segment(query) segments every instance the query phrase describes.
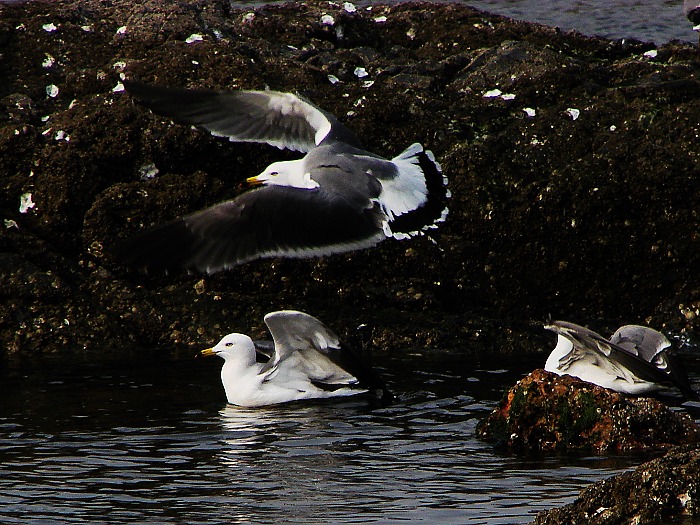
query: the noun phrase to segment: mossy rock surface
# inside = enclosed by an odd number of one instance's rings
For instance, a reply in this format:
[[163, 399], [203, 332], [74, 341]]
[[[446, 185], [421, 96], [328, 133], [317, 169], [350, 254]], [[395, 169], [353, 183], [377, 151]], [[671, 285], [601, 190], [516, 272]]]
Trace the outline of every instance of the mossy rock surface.
[[498, 407], [477, 426], [477, 435], [481, 438], [520, 452], [559, 451], [589, 451], [597, 453], [664, 450], [674, 445], [698, 442], [700, 438], [700, 429], [687, 414], [672, 410], [656, 399], [630, 397], [579, 380], [570, 376], [560, 376], [541, 370], [535, 370], [520, 381], [505, 394]]

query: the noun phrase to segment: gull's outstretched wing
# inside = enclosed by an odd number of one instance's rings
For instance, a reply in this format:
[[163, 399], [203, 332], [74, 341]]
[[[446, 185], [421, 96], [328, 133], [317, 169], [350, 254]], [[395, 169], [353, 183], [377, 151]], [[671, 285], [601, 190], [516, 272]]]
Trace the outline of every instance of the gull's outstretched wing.
[[697, 398], [697, 394], [692, 390], [688, 376], [682, 363], [678, 357], [666, 351], [671, 348], [671, 342], [661, 333], [648, 327], [636, 325], [627, 325], [619, 328], [610, 339], [610, 342], [651, 363], [659, 370], [665, 373], [668, 381], [670, 381], [679, 388], [684, 395], [691, 398]]
[[256, 259], [281, 256], [299, 258], [320, 256], [371, 247], [386, 238], [380, 227], [384, 216], [377, 206], [369, 208], [322, 189], [311, 190], [271, 185], [249, 191], [231, 200], [179, 219], [143, 231], [116, 244], [114, 252], [116, 259], [124, 264], [150, 272], [198, 271], [212, 273]]
[[391, 396], [378, 374], [353, 351], [341, 342], [337, 335], [315, 318], [302, 312], [290, 310], [267, 313], [264, 319], [273, 337], [275, 344], [275, 353], [270, 361], [260, 372], [272, 371], [276, 367], [284, 367], [286, 361], [292, 366], [302, 366], [311, 382], [321, 388], [332, 390], [343, 387], [352, 387], [375, 392], [379, 391], [383, 400], [389, 400]]
[[155, 113], [171, 119], [177, 123], [202, 127], [217, 136], [228, 137], [231, 141], [268, 143], [279, 148], [307, 152], [328, 138], [344, 141], [352, 145], [359, 146], [359, 140], [333, 116], [297, 95], [275, 91], [239, 91], [221, 92], [212, 90], [175, 88], [148, 85], [133, 81], [124, 81], [126, 91]]

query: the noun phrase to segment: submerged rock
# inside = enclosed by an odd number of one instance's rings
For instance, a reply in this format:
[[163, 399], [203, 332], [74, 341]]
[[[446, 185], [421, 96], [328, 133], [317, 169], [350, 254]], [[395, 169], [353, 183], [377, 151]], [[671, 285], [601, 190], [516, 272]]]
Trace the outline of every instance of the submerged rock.
[[666, 455], [644, 464], [632, 471], [596, 483], [585, 489], [574, 502], [561, 508], [540, 512], [533, 523], [537, 525], [620, 525], [650, 523], [667, 523], [670, 518], [681, 516], [700, 516], [700, 444], [672, 448]]
[[674, 445], [692, 443], [700, 441], [700, 429], [687, 414], [673, 411], [656, 399], [631, 397], [588, 383], [567, 375], [561, 376], [542, 370], [535, 370], [507, 392], [496, 409], [479, 424], [476, 431], [480, 438], [520, 451], [582, 450], [599, 453], [608, 452], [649, 451], [669, 448]]
[[[490, 15], [458, 3], [373, 5], [348, 11], [340, 4], [313, 1], [235, 11], [226, 0], [197, 0], [185, 3], [61, 0], [0, 5], [0, 210], [5, 228], [0, 228], [0, 249], [7, 264], [2, 269], [0, 353], [21, 354], [152, 347], [195, 348], [224, 331], [264, 331], [260, 321], [266, 311], [293, 307], [323, 318], [353, 344], [388, 350], [417, 346], [461, 348], [464, 352], [537, 350], [544, 335], [532, 333], [528, 321], [553, 315], [581, 322], [603, 318], [612, 325], [643, 321], [671, 331], [697, 332], [700, 309], [700, 217], [698, 213], [697, 124], [700, 120], [700, 71], [693, 46], [670, 43], [651, 58], [652, 43], [608, 41]], [[417, 140], [433, 151], [450, 181], [452, 196], [448, 220], [433, 235], [405, 243], [389, 242], [375, 249], [319, 259], [257, 261], [214, 276], [140, 276], [114, 263], [109, 252], [118, 238], [239, 194], [241, 182], [274, 161], [295, 157], [264, 146], [233, 144], [157, 117], [137, 105], [121, 88], [122, 77], [171, 86], [295, 90], [341, 119], [372, 151], [391, 157]], [[29, 193], [34, 205], [20, 213], [20, 197]]]

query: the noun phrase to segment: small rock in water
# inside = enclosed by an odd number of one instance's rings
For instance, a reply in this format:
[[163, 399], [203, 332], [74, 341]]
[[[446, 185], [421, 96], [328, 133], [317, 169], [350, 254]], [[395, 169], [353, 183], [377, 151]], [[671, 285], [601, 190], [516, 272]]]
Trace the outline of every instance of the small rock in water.
[[46, 86], [46, 92], [49, 97], [54, 98], [58, 96], [59, 92], [59, 88], [55, 85], [51, 84], [51, 85]]
[[496, 88], [488, 91], [484, 93], [483, 97], [486, 98], [495, 98], [501, 96], [502, 92], [501, 90]]
[[331, 15], [325, 14], [321, 16], [320, 20], [321, 24], [325, 25], [332, 26], [336, 23], [334, 19]]
[[56, 25], [52, 23], [42, 24], [42, 29], [47, 32], [53, 32], [57, 30], [58, 29]]
[[524, 113], [525, 112], [527, 116], [532, 118], [533, 117], [536, 115], [536, 110], [528, 107], [529, 108], [523, 108]]
[[663, 449], [679, 444], [694, 443], [700, 441], [700, 429], [687, 414], [672, 410], [656, 399], [630, 397], [580, 380], [568, 375], [560, 376], [541, 370], [536, 370], [519, 381], [505, 394], [498, 407], [477, 426], [477, 437], [496, 442], [521, 451], [588, 450], [598, 453], [609, 451], [647, 451]]

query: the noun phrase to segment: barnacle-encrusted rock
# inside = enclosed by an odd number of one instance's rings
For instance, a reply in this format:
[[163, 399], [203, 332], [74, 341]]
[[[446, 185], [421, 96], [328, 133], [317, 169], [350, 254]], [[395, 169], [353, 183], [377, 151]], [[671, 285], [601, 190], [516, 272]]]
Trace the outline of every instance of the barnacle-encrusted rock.
[[[187, 349], [216, 341], [222, 332], [262, 330], [262, 314], [280, 308], [299, 308], [323, 319], [352, 344], [391, 350], [419, 346], [507, 352], [538, 349], [545, 335], [532, 331], [528, 321], [553, 315], [581, 323], [593, 318], [609, 320], [610, 327], [643, 321], [671, 332], [696, 330], [700, 319], [700, 226], [697, 157], [700, 114], [700, 69], [693, 46], [673, 43], [661, 47], [655, 59], [644, 55], [655, 44], [594, 38], [490, 15], [459, 3], [402, 3], [347, 9], [343, 2], [312, 1], [237, 10], [226, 0], [148, 1], [57, 0], [0, 4], [0, 251], [6, 264], [0, 268], [0, 355], [161, 347]], [[273, 161], [296, 157], [263, 145], [235, 144], [152, 115], [124, 93], [120, 75], [150, 83], [188, 87], [271, 89], [301, 93], [342, 120], [374, 152], [391, 157], [415, 141], [432, 150], [449, 178], [452, 195], [449, 219], [428, 237], [322, 259], [257, 261], [214, 276], [138, 276], [117, 265], [109, 255], [116, 239], [239, 194], [241, 182]], [[32, 208], [19, 205], [22, 195], [31, 195]]]
[[687, 414], [672, 410], [656, 399], [631, 397], [584, 382], [568, 375], [560, 376], [541, 370], [535, 370], [508, 391], [496, 409], [479, 424], [476, 431], [479, 437], [522, 451], [573, 450], [589, 450], [595, 452], [617, 452], [657, 450], [680, 444], [697, 442], [700, 438], [700, 429]]
[[644, 464], [632, 471], [596, 483], [585, 489], [573, 503], [560, 508], [539, 513], [534, 522], [535, 525], [622, 525], [634, 524], [667, 523], [670, 518], [680, 516], [700, 516], [700, 444], [674, 447], [665, 455]]

